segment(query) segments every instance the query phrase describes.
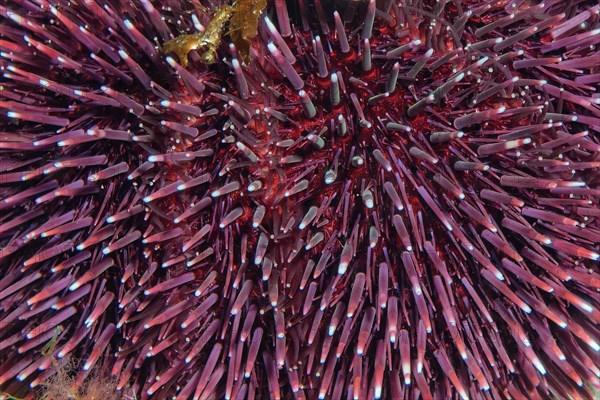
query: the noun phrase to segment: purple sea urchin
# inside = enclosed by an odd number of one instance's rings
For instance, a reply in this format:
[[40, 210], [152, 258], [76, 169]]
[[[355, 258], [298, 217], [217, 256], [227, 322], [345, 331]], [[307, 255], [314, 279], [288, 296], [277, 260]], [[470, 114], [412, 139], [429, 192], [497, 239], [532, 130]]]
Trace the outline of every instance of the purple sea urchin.
[[82, 357], [78, 383], [103, 359], [121, 388], [130, 387], [142, 398], [452, 398], [592, 398], [598, 389], [600, 337], [598, 330], [600, 164], [598, 74], [599, 6], [583, 2], [559, 1], [438, 2], [390, 1], [336, 4], [274, 1], [263, 14], [247, 64], [225, 36], [218, 51], [221, 61], [207, 66], [193, 50], [186, 69], [159, 47], [180, 34], [201, 32], [215, 13], [194, 2], [142, 0], [74, 3], [18, 0], [1, 6], [2, 127], [0, 134], [0, 389], [22, 396], [56, 372], [51, 361], [39, 351], [62, 326], [53, 355], [57, 360]]

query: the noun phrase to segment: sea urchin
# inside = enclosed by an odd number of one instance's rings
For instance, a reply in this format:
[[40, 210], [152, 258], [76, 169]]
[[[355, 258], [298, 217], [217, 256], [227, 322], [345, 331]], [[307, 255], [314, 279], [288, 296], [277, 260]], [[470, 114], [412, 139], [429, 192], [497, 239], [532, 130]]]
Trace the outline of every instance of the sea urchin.
[[[131, 388], [139, 398], [451, 399], [593, 398], [598, 393], [599, 363], [600, 143], [599, 70], [600, 8], [591, 1], [551, 0], [471, 1], [445, 0], [295, 1], [273, 0], [261, 16], [251, 48], [242, 51], [232, 44], [233, 32], [225, 33], [215, 48], [220, 59], [207, 65], [200, 49], [188, 52], [188, 66], [175, 53], [163, 54], [162, 46], [180, 35], [204, 32], [221, 3], [176, 0], [82, 1], [11, 0], [0, 7], [1, 128], [0, 141], [0, 387], [3, 392], [23, 396], [55, 373], [52, 360], [82, 359], [76, 378], [80, 383], [100, 363], [117, 379], [117, 388]], [[45, 357], [40, 350], [58, 332], [52, 357]]]

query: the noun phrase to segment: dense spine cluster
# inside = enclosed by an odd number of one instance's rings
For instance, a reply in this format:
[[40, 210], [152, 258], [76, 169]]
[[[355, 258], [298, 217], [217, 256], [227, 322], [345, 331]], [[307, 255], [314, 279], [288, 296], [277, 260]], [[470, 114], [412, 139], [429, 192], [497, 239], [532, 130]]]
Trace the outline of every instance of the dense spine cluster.
[[593, 398], [599, 391], [600, 249], [600, 73], [597, 46], [600, 41], [600, 6], [584, 1], [377, 1], [336, 3], [274, 0], [260, 19], [248, 62], [224, 36], [215, 65], [202, 62], [201, 50], [189, 52], [189, 65], [183, 68], [174, 54], [161, 54], [161, 45], [179, 35], [204, 31], [215, 11], [184, 0], [78, 1], [15, 0], [0, 6], [0, 115], [0, 391], [24, 397], [57, 371], [40, 349], [59, 331], [53, 356], [60, 363], [79, 358], [78, 382], [102, 364], [116, 378], [118, 390], [131, 389], [139, 398], [449, 399]]

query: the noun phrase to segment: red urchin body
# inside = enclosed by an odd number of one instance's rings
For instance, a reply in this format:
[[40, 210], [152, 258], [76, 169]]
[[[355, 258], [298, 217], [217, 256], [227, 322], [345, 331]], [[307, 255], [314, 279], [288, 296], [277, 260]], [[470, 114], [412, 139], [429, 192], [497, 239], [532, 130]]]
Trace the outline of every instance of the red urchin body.
[[118, 389], [129, 387], [141, 398], [464, 398], [592, 398], [598, 389], [598, 303], [600, 124], [597, 53], [599, 8], [585, 2], [417, 3], [343, 4], [338, 8], [316, 1], [306, 10], [302, 1], [288, 9], [282, 1], [268, 7], [247, 63], [242, 63], [236, 49], [221, 45], [219, 63], [208, 66], [192, 51], [187, 69], [157, 48], [180, 33], [192, 33], [208, 24], [211, 16], [184, 2], [152, 3], [148, 1], [71, 4], [16, 1], [0, 9], [2, 13], [3, 122], [0, 145], [0, 262], [0, 387], [7, 393], [24, 394], [56, 372], [40, 350], [62, 326], [53, 356], [59, 360], [82, 357], [79, 381], [101, 362], [118, 379]]

